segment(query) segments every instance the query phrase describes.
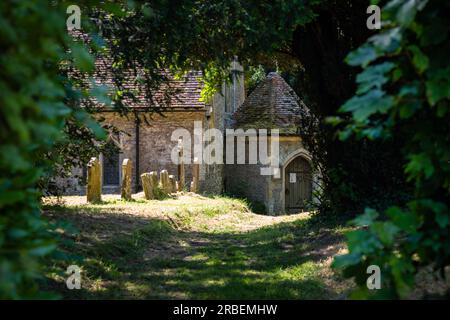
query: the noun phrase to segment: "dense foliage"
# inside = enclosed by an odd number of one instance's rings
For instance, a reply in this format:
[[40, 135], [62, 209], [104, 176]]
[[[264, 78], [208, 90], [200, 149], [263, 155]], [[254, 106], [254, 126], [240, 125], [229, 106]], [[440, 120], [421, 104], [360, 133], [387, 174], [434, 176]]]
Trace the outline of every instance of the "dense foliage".
[[[381, 32], [369, 38], [365, 44], [348, 55], [347, 61], [350, 65], [363, 67], [356, 79], [358, 86], [356, 94], [342, 106], [341, 112], [351, 112], [352, 118], [348, 123], [342, 119], [332, 119], [333, 122], [341, 122], [340, 136], [344, 141], [350, 134], [359, 138], [382, 139], [399, 136], [405, 137], [400, 146], [405, 178], [414, 185], [413, 199], [403, 206], [394, 205], [382, 213], [369, 208], [353, 221], [358, 229], [348, 234], [349, 254], [336, 258], [335, 265], [346, 268], [348, 276], [355, 276], [360, 289], [355, 293], [355, 297], [407, 297], [413, 288], [416, 274], [423, 266], [431, 266], [443, 274], [450, 261], [450, 164], [450, 136], [449, 132], [450, 110], [450, 67], [448, 57], [450, 52], [448, 16], [450, 7], [448, 1], [432, 1], [392, 0], [382, 9], [384, 26]], [[381, 269], [382, 289], [370, 292], [366, 286], [366, 268], [370, 265], [378, 265]]]
[[[346, 64], [344, 60], [349, 51], [361, 45], [373, 32], [366, 27], [368, 1], [326, 1], [315, 11], [316, 15], [315, 19], [303, 25], [297, 26], [292, 38], [291, 53], [300, 61], [302, 68], [294, 73], [296, 80], [292, 86], [312, 111], [313, 119], [303, 119], [299, 127], [303, 141], [313, 156], [313, 160], [323, 174], [321, 200], [319, 211], [322, 216], [338, 215], [354, 216], [367, 206], [382, 209], [387, 207], [392, 201], [405, 202], [410, 193], [410, 186], [402, 178], [401, 155], [398, 147], [404, 137], [397, 137], [380, 141], [350, 138], [345, 141], [337, 139], [334, 127], [324, 122], [325, 118], [337, 115], [340, 107], [351, 96], [355, 89], [354, 81], [357, 71]], [[386, 161], [379, 161], [380, 157]]]
[[[72, 42], [66, 31], [66, 6], [57, 6], [45, 0], [34, 1], [0, 1], [0, 26], [2, 33], [0, 40], [0, 106], [0, 241], [0, 298], [18, 298], [35, 297], [38, 291], [35, 280], [42, 275], [40, 264], [41, 258], [53, 252], [56, 247], [54, 228], [41, 217], [39, 205], [40, 190], [36, 188], [38, 181], [55, 163], [43, 156], [52, 150], [56, 142], [61, 141], [66, 120], [70, 119], [80, 127], [85, 128], [97, 138], [102, 138], [103, 131], [97, 123], [79, 108], [71, 108], [66, 101], [68, 91], [77, 92], [70, 88], [70, 81], [61, 73], [60, 62], [71, 63], [82, 71], [92, 70], [92, 60], [84, 46]], [[83, 93], [78, 90], [77, 94], [82, 97]]]

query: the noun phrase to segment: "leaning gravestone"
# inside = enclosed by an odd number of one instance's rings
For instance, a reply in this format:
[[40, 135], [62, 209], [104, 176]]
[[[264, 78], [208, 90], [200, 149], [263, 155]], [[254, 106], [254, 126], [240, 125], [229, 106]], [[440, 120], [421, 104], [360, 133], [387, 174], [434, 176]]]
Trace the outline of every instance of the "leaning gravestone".
[[168, 194], [171, 193], [171, 186], [169, 180], [169, 175], [167, 170], [161, 170], [160, 175], [160, 180], [161, 188], [164, 192]]
[[158, 175], [157, 171], [151, 171], [150, 174], [151, 183], [153, 190], [152, 188], [154, 195], [155, 193], [155, 191], [158, 186]]
[[87, 188], [86, 192], [87, 196], [87, 202], [92, 203], [101, 202], [101, 166], [99, 161], [96, 157], [92, 157], [87, 166]]
[[173, 192], [177, 192], [177, 185], [176, 180], [174, 175], [169, 175], [169, 183], [170, 185], [171, 193]]
[[131, 196], [132, 192], [131, 188], [132, 172], [132, 161], [129, 159], [124, 159], [122, 165], [122, 175], [121, 194], [121, 198], [125, 200], [131, 200], [132, 198]]
[[153, 171], [149, 173], [145, 173], [141, 175], [141, 179], [145, 197], [148, 200], [155, 199], [156, 195], [155, 197], [156, 190], [158, 186], [158, 179], [157, 172]]
[[150, 187], [150, 174], [148, 173], [145, 173], [141, 174], [141, 181], [145, 197], [148, 200], [152, 199], [152, 193]]

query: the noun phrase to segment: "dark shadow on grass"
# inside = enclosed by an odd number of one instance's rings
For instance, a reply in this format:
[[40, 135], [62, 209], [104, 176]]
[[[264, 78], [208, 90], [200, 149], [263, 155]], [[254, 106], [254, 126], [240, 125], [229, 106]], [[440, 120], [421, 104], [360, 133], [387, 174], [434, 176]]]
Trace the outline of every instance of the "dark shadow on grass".
[[[68, 299], [121, 299], [125, 298], [166, 299], [178, 298], [213, 299], [312, 299], [331, 298], [336, 296], [334, 289], [327, 286], [317, 272], [317, 262], [337, 252], [333, 246], [341, 240], [342, 236], [334, 232], [335, 224], [316, 220], [301, 220], [269, 226], [243, 233], [224, 232], [220, 233], [194, 232], [174, 229], [169, 222], [152, 218], [111, 213], [110, 209], [92, 208], [88, 210], [77, 208], [52, 211], [51, 207], [47, 209], [47, 215], [52, 218], [69, 220], [80, 231], [78, 235], [74, 236], [75, 246], [66, 248], [69, 252], [85, 257], [84, 261], [80, 262], [83, 272], [85, 287], [81, 290], [67, 290], [62, 282], [53, 283], [48, 287]], [[72, 262], [66, 261], [57, 266], [63, 269]]]

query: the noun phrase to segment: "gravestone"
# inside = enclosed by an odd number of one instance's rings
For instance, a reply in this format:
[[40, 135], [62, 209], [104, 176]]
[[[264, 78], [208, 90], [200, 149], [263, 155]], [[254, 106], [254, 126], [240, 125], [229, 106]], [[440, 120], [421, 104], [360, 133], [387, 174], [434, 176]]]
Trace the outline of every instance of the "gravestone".
[[157, 172], [153, 171], [149, 173], [144, 173], [141, 175], [141, 179], [145, 197], [148, 200], [155, 199], [155, 195], [156, 189], [158, 186], [158, 179]]
[[198, 192], [199, 176], [199, 167], [198, 158], [194, 157], [194, 162], [192, 170], [193, 180], [191, 183], [191, 187], [190, 191], [193, 192], [197, 193]]
[[161, 188], [164, 192], [168, 194], [171, 193], [171, 186], [169, 180], [169, 175], [167, 170], [161, 170], [160, 175], [160, 180]]
[[171, 193], [176, 192], [177, 192], [177, 187], [176, 180], [174, 176], [175, 175], [169, 175], [169, 182], [171, 189]]
[[101, 202], [101, 165], [99, 161], [96, 157], [92, 157], [87, 166], [87, 188], [86, 192], [87, 196], [87, 202], [92, 203]]
[[178, 174], [179, 180], [178, 187], [178, 191], [183, 191], [183, 190], [185, 186], [185, 175], [184, 156], [184, 152], [182, 142], [180, 139], [178, 149], [179, 147], [179, 155]]
[[158, 175], [157, 171], [151, 171], [150, 174], [151, 184], [153, 187], [153, 193], [154, 191], [157, 186], [158, 188]]
[[122, 165], [122, 175], [121, 194], [121, 198], [125, 200], [131, 200], [132, 198], [131, 196], [132, 192], [131, 188], [132, 172], [132, 161], [129, 159], [124, 159]]
[[144, 173], [142, 174], [141, 175], [141, 181], [144, 193], [145, 198], [148, 200], [154, 199], [153, 198], [153, 193], [151, 183], [150, 173]]

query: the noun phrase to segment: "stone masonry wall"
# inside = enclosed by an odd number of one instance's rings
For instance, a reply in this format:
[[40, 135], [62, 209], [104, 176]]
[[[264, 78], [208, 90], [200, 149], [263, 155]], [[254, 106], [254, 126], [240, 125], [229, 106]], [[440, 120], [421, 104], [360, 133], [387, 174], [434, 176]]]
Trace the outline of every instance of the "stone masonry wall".
[[[177, 141], [171, 141], [172, 132], [176, 129], [181, 128], [187, 129], [191, 135], [191, 143], [193, 147], [193, 137], [194, 121], [203, 121], [204, 117], [204, 111], [195, 111], [183, 112], [172, 112], [164, 114], [164, 116], [156, 114], [151, 115], [147, 115], [148, 125], [144, 120], [144, 115], [139, 115], [140, 122], [139, 135], [139, 176], [136, 178], [136, 120], [134, 115], [122, 116], [116, 113], [110, 112], [101, 113], [97, 116], [105, 118], [105, 122], [114, 126], [121, 131], [117, 143], [121, 150], [120, 159], [120, 165], [125, 157], [131, 159], [133, 164], [132, 177], [132, 184], [133, 192], [136, 192], [136, 179], [140, 184], [140, 174], [151, 171], [159, 171], [166, 169], [178, 179], [178, 169], [176, 164], [172, 163], [171, 156], [172, 149], [177, 146]], [[66, 194], [84, 194], [86, 188], [81, 185], [75, 175], [79, 175], [83, 170], [80, 168], [74, 168], [72, 177], [58, 179], [58, 183], [66, 188]], [[192, 165], [185, 164], [186, 176], [186, 180], [187, 186], [192, 180]], [[110, 190], [118, 192], [118, 188]]]
[[[171, 141], [172, 132], [179, 128], [183, 128], [189, 131], [191, 136], [191, 144], [193, 149], [193, 139], [194, 121], [202, 121], [204, 117], [204, 112], [171, 112], [163, 115], [154, 114], [151, 117], [147, 115], [147, 124], [143, 115], [140, 115], [139, 142], [139, 177], [136, 176], [136, 169], [133, 168], [132, 184], [134, 188], [137, 178], [140, 185], [140, 174], [145, 172], [166, 170], [178, 179], [178, 166], [172, 162], [171, 157], [172, 150], [177, 147], [177, 141]], [[114, 115], [110, 115], [108, 121], [120, 129], [124, 128], [128, 135], [121, 133], [121, 148], [124, 154], [123, 156], [132, 159], [135, 166], [136, 164], [136, 134], [135, 121], [134, 117], [127, 119]], [[186, 163], [185, 168], [187, 185], [192, 179], [192, 165]]]
[[[281, 136], [279, 144], [280, 150], [280, 178], [276, 178], [272, 176], [264, 176], [260, 174], [260, 168], [267, 166], [258, 164], [240, 164], [226, 165], [225, 172], [225, 185], [226, 191], [236, 195], [243, 196], [254, 202], [258, 202], [264, 204], [268, 214], [275, 215], [284, 213], [283, 200], [283, 195], [284, 189], [282, 175], [282, 168], [285, 164], [289, 156], [296, 153], [297, 151], [304, 150], [300, 137], [285, 137]], [[248, 140], [246, 146], [246, 159], [248, 159]]]
[[[232, 127], [232, 115], [235, 110], [241, 106], [245, 99], [244, 77], [242, 72], [243, 68], [237, 61], [233, 61], [230, 68], [233, 75], [233, 83], [223, 83], [220, 92], [216, 93], [212, 99], [211, 104], [211, 108], [208, 113], [208, 115], [205, 119], [203, 129], [215, 128], [221, 131], [223, 139], [225, 139], [225, 130]], [[213, 164], [211, 165], [202, 165], [200, 174], [201, 178], [200, 185], [200, 190], [207, 193], [218, 194], [223, 193], [226, 176], [225, 164]], [[226, 150], [224, 148], [224, 158]]]

